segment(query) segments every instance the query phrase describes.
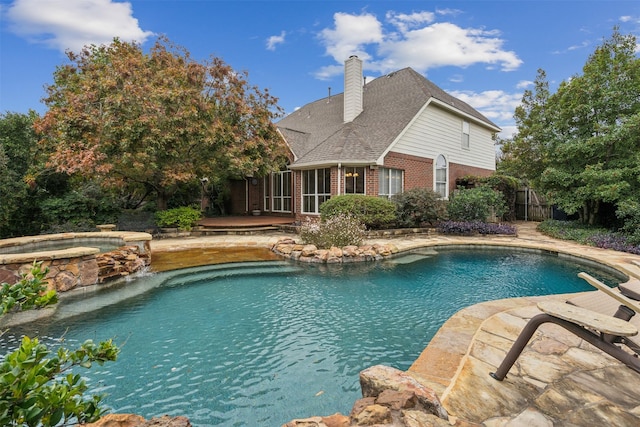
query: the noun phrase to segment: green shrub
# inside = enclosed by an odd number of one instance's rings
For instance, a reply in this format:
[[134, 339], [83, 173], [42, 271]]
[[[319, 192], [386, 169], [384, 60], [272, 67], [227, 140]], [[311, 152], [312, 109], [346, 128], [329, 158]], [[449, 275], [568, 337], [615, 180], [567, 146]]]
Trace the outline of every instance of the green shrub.
[[357, 195], [341, 195], [331, 198], [320, 205], [320, 213], [323, 220], [340, 214], [353, 216], [368, 228], [375, 229], [385, 228], [394, 223], [396, 218], [396, 208], [394, 203], [387, 199], [373, 196]]
[[600, 234], [607, 233], [606, 229], [599, 227], [593, 226], [575, 221], [567, 221], [553, 220], [549, 219], [542, 222], [537, 226], [537, 230], [544, 234], [558, 239], [575, 241], [581, 244], [589, 244], [590, 239], [594, 236]]
[[420, 227], [427, 223], [431, 225], [435, 222], [446, 218], [446, 206], [440, 195], [431, 189], [423, 188], [415, 188], [393, 196], [392, 201], [396, 204], [397, 218], [397, 224], [402, 227]]
[[14, 309], [25, 310], [36, 308], [41, 308], [57, 302], [58, 298], [55, 290], [47, 290], [44, 280], [49, 269], [42, 269], [41, 264], [34, 261], [30, 274], [23, 274], [20, 281], [12, 285], [7, 283], [0, 284], [0, 316]]
[[617, 207], [616, 216], [623, 221], [623, 225], [621, 231], [627, 238], [628, 242], [635, 245], [640, 245], [640, 204], [638, 201], [629, 199], [619, 203]]
[[366, 227], [356, 218], [352, 216], [343, 214], [337, 214], [324, 220], [320, 220], [307, 218], [301, 228], [300, 235], [303, 241], [308, 244], [312, 244], [320, 248], [327, 249], [333, 246], [338, 247], [342, 247], [350, 245], [361, 245], [366, 232]]
[[202, 218], [202, 213], [199, 209], [192, 207], [181, 207], [155, 212], [155, 219], [158, 226], [163, 228], [168, 227], [175, 227], [185, 231], [190, 231], [195, 224]]
[[25, 336], [17, 350], [5, 356], [0, 363], [0, 426], [65, 426], [98, 421], [104, 410], [100, 405], [103, 396], [94, 395], [89, 399], [84, 399], [83, 394], [88, 388], [80, 374], [71, 372], [77, 366], [88, 368], [94, 363], [102, 364], [107, 361], [116, 361], [119, 350], [110, 340], [95, 344], [90, 340], [85, 342], [77, 350], [72, 351], [62, 348], [52, 355], [45, 345], [39, 343], [38, 339], [31, 339]]
[[497, 218], [501, 218], [506, 210], [503, 194], [486, 186], [471, 188], [470, 189], [460, 188], [455, 191], [447, 206], [447, 210], [450, 220], [455, 221], [486, 221], [489, 216], [494, 212]]

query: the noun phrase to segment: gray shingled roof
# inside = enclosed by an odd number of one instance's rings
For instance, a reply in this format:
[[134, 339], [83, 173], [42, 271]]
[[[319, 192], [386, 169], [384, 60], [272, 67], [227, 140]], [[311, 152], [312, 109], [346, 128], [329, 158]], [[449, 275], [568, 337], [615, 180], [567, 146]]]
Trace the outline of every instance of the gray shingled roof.
[[291, 167], [319, 166], [341, 163], [372, 164], [379, 158], [428, 101], [432, 98], [476, 119], [490, 128], [499, 129], [496, 125], [466, 103], [448, 94], [411, 68], [406, 68], [374, 80], [364, 85], [363, 102], [363, 112], [351, 122], [343, 123], [343, 108], [344, 94], [339, 94], [310, 103], [279, 121], [277, 126], [297, 158]]

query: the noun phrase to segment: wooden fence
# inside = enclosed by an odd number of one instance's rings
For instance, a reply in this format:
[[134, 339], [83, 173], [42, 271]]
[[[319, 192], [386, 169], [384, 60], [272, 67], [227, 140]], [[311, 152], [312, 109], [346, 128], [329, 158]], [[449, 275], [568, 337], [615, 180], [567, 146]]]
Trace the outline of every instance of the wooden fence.
[[516, 191], [516, 220], [542, 221], [552, 217], [552, 206], [549, 205], [543, 196], [539, 195], [533, 190], [527, 187], [526, 187]]

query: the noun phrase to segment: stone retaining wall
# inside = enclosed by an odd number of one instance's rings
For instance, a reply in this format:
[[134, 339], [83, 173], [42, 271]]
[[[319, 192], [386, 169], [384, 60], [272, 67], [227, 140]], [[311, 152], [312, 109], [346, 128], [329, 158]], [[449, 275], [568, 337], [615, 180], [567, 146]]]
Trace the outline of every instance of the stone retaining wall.
[[21, 243], [28, 247], [33, 247], [33, 243], [72, 240], [77, 237], [86, 238], [96, 238], [103, 237], [112, 241], [116, 239], [123, 245], [115, 250], [103, 253], [97, 248], [84, 246], [57, 250], [44, 250], [32, 252], [8, 254], [0, 254], [0, 283], [14, 284], [24, 275], [29, 273], [34, 262], [41, 262], [42, 266], [49, 269], [46, 278], [49, 288], [61, 292], [65, 292], [75, 288], [102, 283], [107, 280], [122, 277], [143, 269], [149, 265], [151, 252], [150, 245], [151, 235], [147, 233], [117, 232], [99, 232], [95, 233], [69, 233], [54, 235], [31, 236], [0, 241], [0, 246], [9, 247], [20, 247]]
[[398, 252], [398, 248], [394, 245], [388, 244], [379, 244], [356, 246], [346, 246], [342, 248], [332, 247], [329, 249], [318, 249], [315, 245], [307, 244], [300, 244], [291, 238], [283, 238], [273, 245], [272, 250], [277, 254], [286, 258], [304, 262], [317, 263], [341, 263], [365, 261], [373, 261], [382, 259]]

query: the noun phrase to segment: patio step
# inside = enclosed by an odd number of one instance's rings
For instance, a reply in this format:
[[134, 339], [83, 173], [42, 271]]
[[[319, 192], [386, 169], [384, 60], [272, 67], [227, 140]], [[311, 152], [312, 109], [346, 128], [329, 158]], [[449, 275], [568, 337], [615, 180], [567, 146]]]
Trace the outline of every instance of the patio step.
[[299, 267], [287, 262], [273, 261], [265, 262], [247, 262], [224, 264], [220, 264], [198, 267], [194, 267], [180, 270], [174, 274], [163, 283], [163, 286], [178, 286], [191, 284], [211, 281], [216, 279], [234, 276], [257, 275], [263, 276], [273, 274], [295, 273], [303, 270]]
[[266, 232], [278, 231], [280, 227], [272, 226], [251, 227], [241, 228], [217, 228], [205, 227], [201, 226], [193, 229], [191, 232], [191, 236], [204, 236], [227, 235], [243, 235], [260, 234]]

